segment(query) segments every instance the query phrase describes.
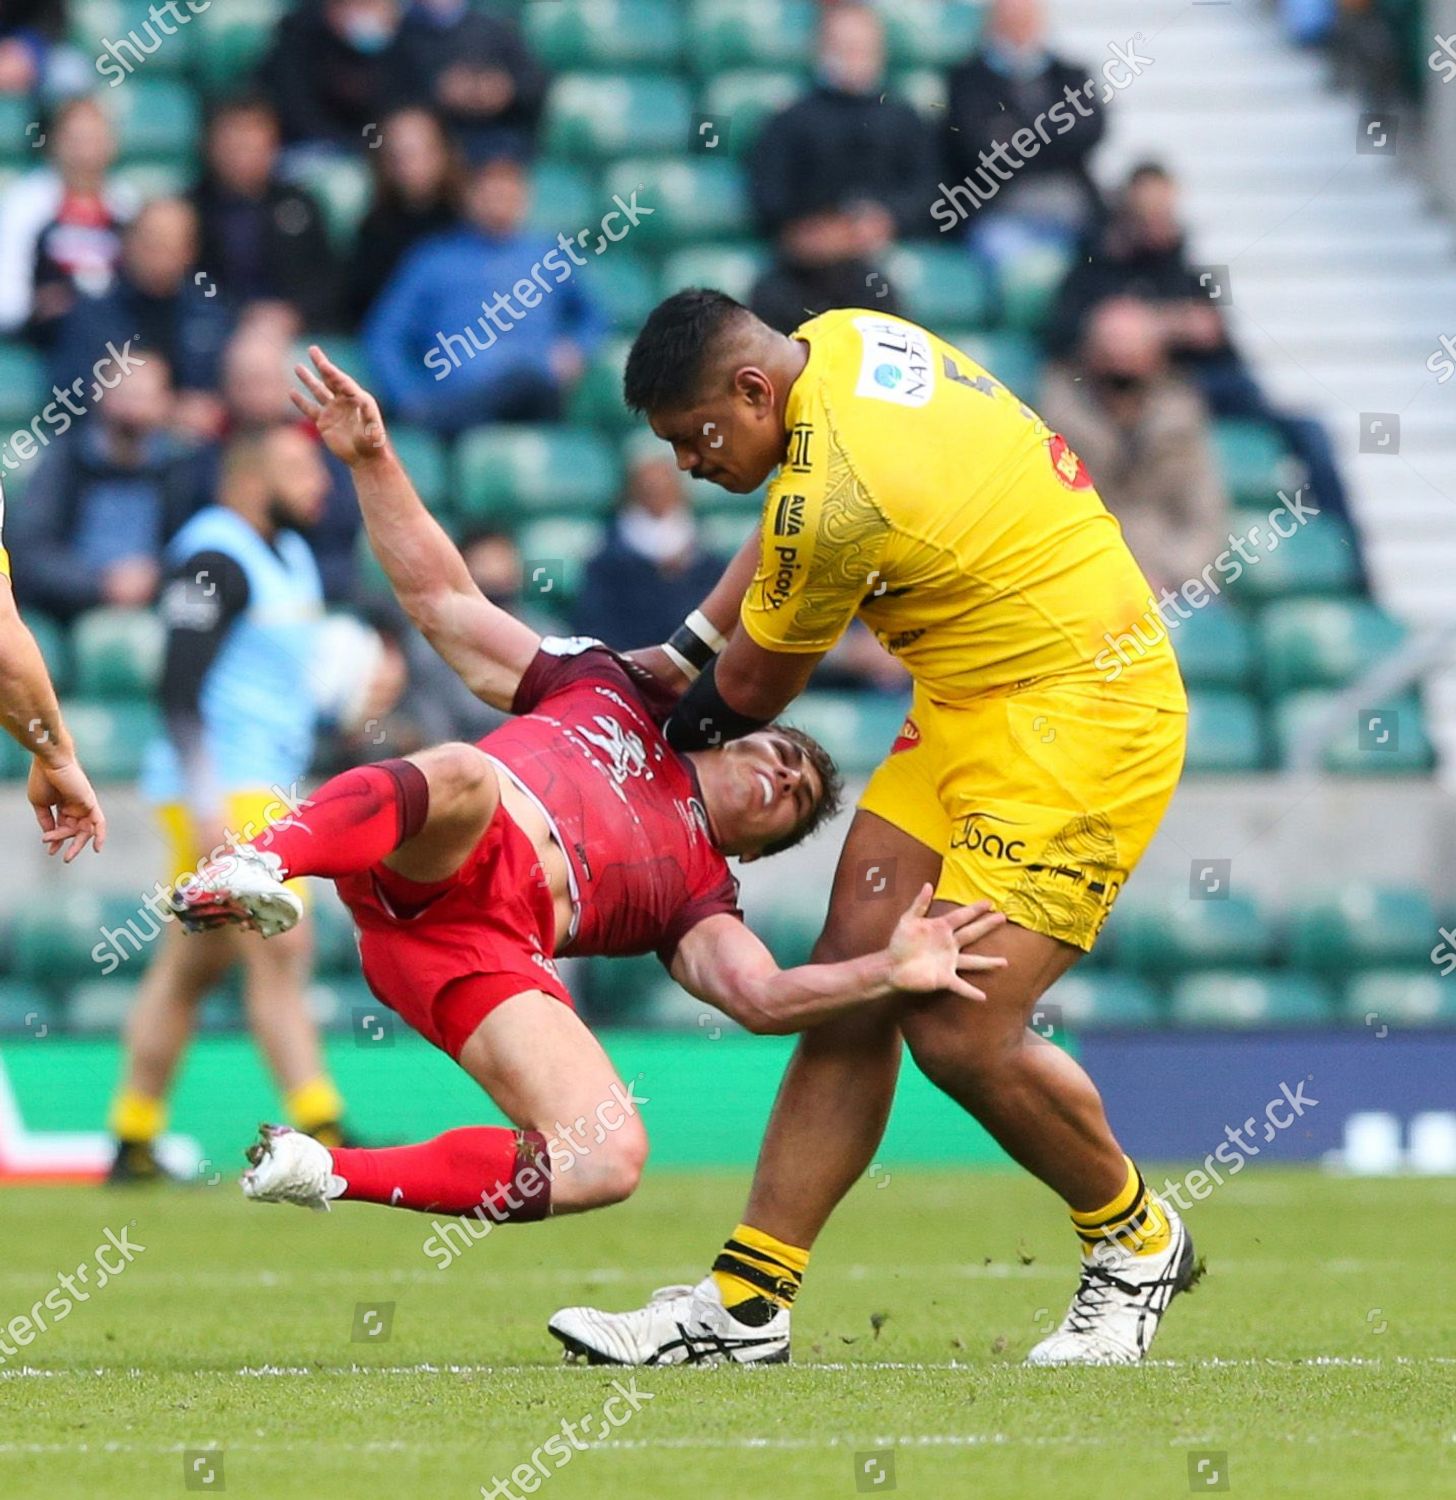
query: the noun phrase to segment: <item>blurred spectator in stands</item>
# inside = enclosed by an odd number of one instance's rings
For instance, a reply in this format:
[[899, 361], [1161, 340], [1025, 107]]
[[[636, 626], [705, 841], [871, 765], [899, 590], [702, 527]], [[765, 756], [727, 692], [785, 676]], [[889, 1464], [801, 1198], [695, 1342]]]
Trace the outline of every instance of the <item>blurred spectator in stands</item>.
[[189, 515], [193, 490], [192, 460], [168, 433], [173, 399], [166, 360], [152, 353], [104, 396], [93, 419], [54, 442], [35, 468], [22, 503], [11, 507], [6, 534], [21, 600], [64, 620], [97, 605], [142, 606], [153, 601], [160, 579], [160, 561], [164, 544]]
[[382, 398], [397, 415], [446, 435], [488, 421], [549, 421], [559, 418], [564, 396], [575, 383], [604, 330], [604, 322], [563, 250], [552, 240], [522, 228], [530, 205], [525, 170], [511, 158], [496, 158], [471, 172], [465, 194], [465, 222], [459, 229], [422, 241], [406, 256], [370, 314], [364, 330], [365, 349]]
[[65, 0], [6, 0], [0, 18], [0, 96], [11, 95], [52, 98], [84, 91], [95, 80], [86, 60], [75, 49], [64, 45], [66, 26]]
[[270, 105], [261, 99], [237, 99], [222, 103], [210, 122], [205, 143], [206, 170], [190, 198], [201, 221], [199, 264], [236, 306], [264, 299], [288, 303], [309, 331], [334, 327], [338, 274], [323, 213], [309, 191], [278, 178], [280, 140], [278, 120]]
[[120, 350], [126, 345], [163, 355], [173, 374], [179, 398], [172, 419], [180, 430], [210, 436], [218, 430], [222, 408], [216, 393], [220, 355], [234, 320], [229, 302], [206, 271], [192, 275], [198, 255], [198, 221], [195, 209], [184, 200], [163, 198], [149, 201], [126, 230], [120, 271], [111, 290], [100, 296], [82, 298], [61, 324], [56, 343], [53, 377], [62, 388], [91, 370], [111, 342]]
[[680, 470], [669, 456], [653, 454], [631, 462], [621, 502], [608, 527], [602, 548], [587, 562], [571, 615], [572, 632], [599, 638], [621, 651], [664, 642], [706, 595], [721, 575], [726, 559], [703, 552]]
[[509, 532], [494, 528], [478, 528], [464, 534], [460, 542], [460, 551], [472, 578], [487, 598], [543, 635], [563, 634], [567, 624], [550, 606], [544, 594], [526, 594], [524, 563], [516, 540]]
[[514, 21], [475, 9], [468, 0], [414, 0], [407, 14], [402, 34], [403, 47], [425, 96], [440, 113], [469, 158], [476, 162], [504, 154], [529, 156], [546, 95], [547, 78]]
[[108, 117], [95, 100], [82, 98], [63, 104], [43, 127], [50, 163], [21, 176], [0, 191], [0, 335], [24, 334], [45, 346], [81, 295], [102, 295], [110, 289], [121, 257], [121, 232], [136, 207], [134, 196], [109, 177], [116, 154], [116, 140]]
[[1082, 338], [1093, 309], [1111, 297], [1136, 296], [1155, 308], [1174, 366], [1195, 383], [1213, 416], [1260, 419], [1275, 427], [1306, 468], [1316, 506], [1349, 522], [1348, 502], [1326, 431], [1318, 421], [1274, 408], [1231, 340], [1224, 316], [1215, 300], [1222, 289], [1199, 279], [1209, 275], [1190, 262], [1179, 214], [1177, 185], [1163, 166], [1144, 162], [1130, 173], [1117, 210], [1104, 228], [1093, 234], [1066, 277], [1044, 328], [1043, 339], [1052, 355], [1070, 356]]
[[[1101, 105], [1086, 69], [1058, 57], [1048, 46], [1044, 0], [994, 0], [980, 48], [951, 72], [943, 144], [949, 184], [966, 184], [967, 194], [941, 183], [941, 190], [958, 215], [966, 217], [972, 245], [995, 265], [1009, 262], [1028, 247], [1049, 245], [1069, 249], [1101, 216], [1101, 201], [1087, 164], [1106, 127]], [[1012, 139], [1020, 132], [1030, 132], [1036, 143], [1023, 151]], [[1002, 172], [1015, 168], [1010, 180], [1003, 180]]]
[[411, 107], [391, 114], [382, 121], [379, 147], [368, 154], [374, 177], [373, 201], [357, 232], [349, 277], [349, 304], [353, 319], [363, 319], [406, 253], [421, 240], [459, 225], [462, 173], [456, 150], [438, 117], [426, 108]]
[[1114, 298], [1100, 304], [1089, 318], [1078, 362], [1051, 366], [1038, 410], [1084, 461], [1108, 509], [1118, 518], [1128, 543], [1154, 590], [1181, 588], [1185, 581], [1199, 576], [1225, 546], [1231, 506], [1214, 457], [1206, 408], [1193, 385], [1170, 369], [1159, 315], [1147, 304], [1132, 298]]
[[387, 113], [412, 99], [409, 67], [399, 35], [402, 16], [401, 0], [304, 0], [281, 18], [271, 48], [257, 72], [257, 81], [276, 107], [286, 144], [291, 147], [353, 152], [364, 149], [366, 126], [378, 127]]
[[933, 133], [909, 104], [884, 94], [885, 42], [882, 21], [870, 6], [851, 2], [826, 10], [821, 18], [816, 82], [807, 94], [766, 122], [750, 156], [749, 198], [761, 232], [775, 241], [776, 261], [752, 295], [756, 312], [782, 331], [794, 328], [810, 314], [834, 307], [885, 304], [885, 280], [876, 269], [885, 251], [898, 238], [928, 234], [937, 162]]

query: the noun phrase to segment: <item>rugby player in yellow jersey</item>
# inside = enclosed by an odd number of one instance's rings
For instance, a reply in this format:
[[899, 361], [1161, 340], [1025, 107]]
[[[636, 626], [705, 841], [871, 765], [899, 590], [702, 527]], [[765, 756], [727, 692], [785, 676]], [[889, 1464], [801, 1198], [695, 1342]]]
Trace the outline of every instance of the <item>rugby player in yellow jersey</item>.
[[20, 617], [11, 586], [10, 560], [3, 543], [4, 495], [0, 488], [0, 622], [0, 716], [5, 730], [33, 757], [26, 794], [33, 807], [49, 854], [61, 853], [68, 864], [90, 843], [98, 853], [105, 841], [106, 821], [98, 799], [77, 758], [75, 747], [64, 724], [50, 676], [34, 638]]
[[1113, 677], [1095, 659], [1147, 612], [1152, 594], [1078, 457], [1018, 398], [958, 350], [908, 321], [864, 309], [828, 312], [782, 337], [721, 292], [690, 289], [666, 300], [648, 319], [627, 360], [626, 395], [692, 475], [747, 494], [773, 475], [761, 525], [709, 598], [653, 661], [687, 688], [667, 732], [684, 749], [749, 732], [787, 707], [855, 616], [862, 618], [915, 679], [910, 717], [865, 791], [846, 837], [815, 962], [847, 958], [885, 944], [898, 902], [870, 898], [888, 873], [902, 894], [929, 880], [945, 906], [989, 898], [1009, 920], [979, 946], [1010, 961], [985, 979], [981, 1004], [948, 995], [861, 1012], [805, 1032], [779, 1091], [745, 1215], [706, 1278], [623, 1315], [569, 1307], [549, 1325], [570, 1353], [619, 1364], [787, 1360], [790, 1310], [816, 1237], [839, 1200], [872, 1162], [891, 1107], [903, 1039], [919, 1067], [1066, 1203], [1082, 1248], [1081, 1278], [1064, 1323], [1028, 1355], [1032, 1363], [1126, 1363], [1143, 1358], [1170, 1299], [1194, 1279], [1193, 1245], [1176, 1212], [1153, 1195], [1110, 1131], [1096, 1087], [1076, 1061], [1028, 1027], [1038, 997], [1092, 945], [1118, 893], [1152, 837], [1180, 776], [1185, 744], [1186, 697], [1167, 637]]

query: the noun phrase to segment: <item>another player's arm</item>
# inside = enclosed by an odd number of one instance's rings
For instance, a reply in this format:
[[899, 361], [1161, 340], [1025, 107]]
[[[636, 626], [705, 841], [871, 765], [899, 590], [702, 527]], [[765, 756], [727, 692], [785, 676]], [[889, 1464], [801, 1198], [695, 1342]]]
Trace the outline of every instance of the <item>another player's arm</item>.
[[437, 651], [482, 701], [509, 711], [521, 677], [539, 649], [540, 635], [489, 601], [476, 586], [456, 546], [422, 502], [390, 444], [376, 400], [314, 346], [309, 352], [317, 373], [299, 365], [296, 372], [315, 400], [293, 392], [294, 405], [315, 423], [326, 446], [350, 468], [371, 545], [401, 605]]
[[947, 991], [976, 1002], [986, 998], [964, 975], [1005, 967], [1005, 959], [975, 954], [971, 947], [1005, 920], [983, 902], [929, 917], [934, 888], [927, 883], [898, 923], [888, 947], [876, 953], [834, 964], [811, 964], [781, 970], [768, 949], [737, 917], [720, 912], [691, 927], [678, 945], [670, 973], [690, 993], [721, 1010], [756, 1035], [794, 1033], [862, 1004], [898, 994], [928, 994]]

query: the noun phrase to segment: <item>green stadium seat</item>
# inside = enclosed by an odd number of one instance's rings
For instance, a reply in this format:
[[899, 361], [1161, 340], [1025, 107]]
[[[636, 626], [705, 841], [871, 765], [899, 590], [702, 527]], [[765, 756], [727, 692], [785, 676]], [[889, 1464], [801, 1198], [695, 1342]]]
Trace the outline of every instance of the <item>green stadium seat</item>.
[[1040, 333], [1070, 264], [1070, 253], [1051, 246], [1027, 248], [1000, 269], [998, 274], [999, 322], [1006, 327], [1031, 334]]
[[1147, 897], [1119, 902], [1110, 917], [1104, 940], [1109, 944], [1116, 967], [1162, 977], [1192, 969], [1218, 967], [1257, 967], [1271, 952], [1273, 933], [1264, 914], [1254, 900], [1231, 891], [1225, 898], [1194, 899], [1189, 892], [1181, 891], [1158, 898]]
[[568, 73], [558, 76], [551, 89], [546, 108], [544, 147], [548, 155], [584, 160], [618, 157], [629, 153], [686, 151], [691, 135], [691, 101], [686, 85], [677, 77], [649, 74], [601, 74]]
[[[307, 995], [307, 1010], [317, 1026], [334, 1035], [352, 1034], [355, 1030], [355, 1014], [366, 1015], [382, 1008], [362, 976], [339, 973], [324, 976], [310, 984]], [[395, 1036], [399, 1035], [404, 1024], [395, 1020]]]
[[892, 66], [932, 69], [945, 69], [961, 61], [971, 53], [980, 37], [984, 12], [977, 0], [880, 0], [879, 8], [884, 18], [889, 56]]
[[1256, 678], [1255, 631], [1247, 615], [1235, 608], [1216, 601], [1192, 612], [1188, 619], [1179, 621], [1169, 632], [1183, 677], [1190, 688], [1216, 687], [1239, 689], [1253, 686]]
[[1213, 774], [1259, 771], [1265, 768], [1267, 761], [1263, 720], [1258, 701], [1245, 693], [1230, 689], [1208, 688], [1190, 692], [1189, 735], [1186, 768], [1189, 772]]
[[767, 120], [800, 97], [807, 87], [802, 73], [782, 70], [741, 69], [713, 75], [705, 80], [698, 107], [694, 146], [701, 151], [723, 151], [735, 158], [747, 157]]
[[1418, 965], [1428, 962], [1431, 948], [1438, 939], [1438, 919], [1430, 897], [1417, 887], [1381, 887], [1356, 882], [1306, 904], [1291, 914], [1288, 924], [1288, 948], [1292, 964], [1342, 980], [1354, 972], [1396, 965]]
[[201, 82], [207, 95], [221, 96], [247, 89], [269, 46], [274, 28], [288, 4], [288, 0], [227, 0], [212, 6], [197, 19], [200, 28], [195, 60]]
[[[983, 325], [989, 321], [993, 307], [993, 285], [981, 264], [959, 245], [905, 246], [890, 251], [885, 260], [886, 276], [900, 299], [906, 317], [935, 329], [949, 325], [963, 328]], [[873, 293], [866, 293], [865, 306], [874, 306]]]
[[444, 444], [431, 433], [423, 429], [404, 426], [390, 428], [390, 439], [398, 456], [425, 504], [433, 511], [449, 511], [451, 484], [449, 458]]
[[179, 79], [147, 76], [140, 72], [128, 79], [124, 86], [104, 91], [102, 98], [117, 129], [121, 154], [128, 161], [144, 160], [177, 163], [191, 162], [196, 158], [202, 137], [201, 111], [197, 96]]
[[1144, 1028], [1159, 1025], [1162, 1020], [1156, 993], [1147, 982], [1135, 976], [1118, 972], [1083, 972], [1080, 964], [1076, 971], [1057, 981], [1039, 1005], [1059, 1008], [1043, 1018], [1042, 1024], [1055, 1026], [1058, 1011], [1062, 1022], [1068, 1029], [1109, 1028]]
[[[44, 408], [49, 398], [49, 388], [44, 376], [44, 365], [38, 354], [27, 346], [16, 342], [0, 341], [0, 430], [0, 438], [8, 444], [13, 430], [28, 426]], [[5, 476], [7, 490], [12, 482], [8, 471]]]
[[622, 382], [626, 359], [631, 343], [631, 339], [613, 339], [596, 352], [568, 400], [567, 418], [574, 425], [595, 427], [611, 433], [620, 433], [636, 429], [642, 420], [625, 406], [622, 394]]
[[1368, 669], [1400, 647], [1406, 633], [1402, 624], [1371, 603], [1360, 600], [1291, 600], [1271, 603], [1259, 614], [1260, 654], [1266, 688], [1272, 695], [1310, 687], [1341, 686]]
[[42, 1040], [64, 1030], [64, 1018], [60, 1007], [39, 985], [21, 980], [0, 981], [0, 1036]]
[[1393, 1030], [1425, 1026], [1456, 1026], [1456, 984], [1431, 968], [1429, 964], [1422, 968], [1382, 968], [1357, 976], [1346, 987], [1342, 1008], [1344, 1017], [1350, 1025], [1365, 1027], [1378, 1037], [1381, 1025]]
[[40, 649], [53, 683], [60, 693], [70, 692], [73, 682], [71, 641], [65, 627], [47, 615], [27, 610], [25, 620]]
[[137, 202], [144, 202], [153, 198], [184, 196], [191, 187], [196, 177], [195, 167], [189, 162], [133, 161], [118, 167], [112, 175], [113, 181], [130, 193]]
[[1310, 974], [1269, 972], [1254, 974], [1232, 971], [1210, 971], [1182, 978], [1174, 988], [1169, 1014], [1175, 1025], [1192, 1028], [1253, 1028], [1316, 1027], [1328, 1025], [1336, 1014], [1329, 987]]
[[782, 969], [807, 963], [824, 924], [828, 895], [827, 888], [821, 887], [787, 893], [763, 911], [750, 913], [751, 925], [769, 948]]
[[315, 897], [311, 909], [315, 938], [315, 969], [321, 975], [358, 975], [360, 967], [353, 920], [332, 891], [317, 881], [311, 886]]
[[681, 6], [674, 0], [558, 0], [552, 4], [528, 4], [523, 11], [525, 36], [542, 62], [553, 71], [581, 70], [588, 71], [635, 67], [676, 68], [682, 51], [684, 34]]
[[667, 977], [660, 964], [652, 954], [620, 958], [590, 957], [584, 963], [585, 977], [580, 987], [580, 998], [585, 1001], [593, 1018], [619, 1026], [640, 1025], [651, 994]]
[[958, 328], [951, 331], [935, 330], [949, 343], [961, 350], [1021, 399], [1033, 403], [1041, 385], [1044, 359], [1035, 340], [1022, 332], [993, 330], [981, 332]]
[[[1333, 517], [1312, 518], [1283, 540], [1271, 533], [1267, 511], [1243, 511], [1234, 513], [1232, 533], [1247, 538], [1245, 550], [1254, 561], [1244, 563], [1241, 575], [1229, 577], [1224, 589], [1228, 597], [1242, 602], [1259, 602], [1296, 595], [1338, 595], [1356, 592], [1360, 586], [1360, 570], [1354, 542], [1347, 528]], [[1291, 522], [1281, 514], [1278, 524], [1287, 531]], [[1240, 561], [1236, 553], [1230, 559], [1231, 564]]]
[[534, 164], [530, 179], [531, 202], [527, 222], [531, 228], [553, 239], [559, 233], [565, 233], [570, 238], [583, 228], [599, 222], [605, 208], [590, 176], [571, 163], [547, 159]]
[[460, 513], [478, 521], [545, 513], [598, 514], [607, 510], [616, 498], [620, 482], [620, 465], [611, 444], [593, 432], [568, 428], [500, 425], [472, 430], [462, 437], [456, 451]]
[[898, 72], [890, 75], [889, 94], [909, 103], [938, 130], [943, 125], [948, 96], [948, 86], [944, 72], [924, 68]]
[[158, 616], [147, 610], [111, 608], [91, 609], [77, 621], [71, 636], [75, 655], [77, 692], [94, 698], [128, 700], [153, 693], [159, 677], [165, 643], [165, 630]]
[[353, 248], [359, 226], [369, 207], [373, 194], [373, 181], [369, 167], [363, 159], [330, 156], [326, 158], [300, 160], [293, 175], [296, 181], [316, 199], [322, 211], [333, 247], [338, 254], [347, 255]]
[[1279, 489], [1292, 493], [1300, 478], [1299, 466], [1289, 453], [1278, 430], [1258, 419], [1220, 418], [1213, 422], [1213, 439], [1221, 471], [1233, 504], [1261, 508], [1265, 513], [1277, 504]]
[[748, 536], [759, 529], [760, 509], [748, 510], [741, 507], [716, 507], [698, 512], [701, 543], [705, 552], [726, 559], [733, 556]]
[[100, 700], [74, 699], [66, 705], [66, 718], [78, 747], [81, 759], [94, 782], [130, 781], [138, 775], [147, 746], [160, 730], [160, 718], [152, 704], [143, 702], [115, 702]]
[[[138, 69], [144, 68], [149, 75], [184, 73], [191, 66], [200, 28], [182, 5], [177, 9], [186, 24], [178, 25], [176, 20], [163, 15], [173, 34], [150, 21], [155, 0], [73, 0], [69, 8], [69, 31], [72, 42], [91, 60], [102, 58], [105, 70], [101, 75], [110, 86], [125, 87]], [[117, 68], [127, 69], [125, 83], [118, 79]], [[106, 41], [118, 44], [113, 48], [105, 48]]]
[[747, 300], [755, 283], [768, 265], [768, 251], [759, 244], [735, 245], [701, 245], [678, 251], [667, 258], [662, 268], [661, 289], [663, 296], [691, 286], [703, 286], [720, 290], [742, 301]]
[[18, 908], [12, 920], [12, 967], [17, 977], [50, 989], [76, 981], [105, 979], [118, 968], [145, 958], [162, 924], [142, 906], [140, 895], [104, 896], [95, 891], [72, 889], [49, 893], [46, 900]]
[[817, 8], [812, 0], [692, 0], [685, 59], [700, 77], [709, 78], [733, 68], [808, 68], [812, 60]]
[[1434, 768], [1435, 758], [1421, 702], [1413, 692], [1375, 706], [1339, 707], [1338, 693], [1312, 690], [1289, 695], [1275, 703], [1271, 719], [1280, 764], [1290, 764], [1298, 747], [1328, 723], [1331, 712], [1338, 716], [1318, 763], [1326, 771], [1343, 774], [1384, 775], [1414, 775], [1427, 773]]
[[557, 515], [528, 522], [516, 533], [523, 564], [523, 591], [526, 597], [558, 612], [567, 606], [578, 592], [586, 563], [602, 544], [602, 524], [599, 520]]
[[135, 1005], [139, 984], [138, 980], [123, 980], [119, 976], [108, 979], [91, 979], [73, 985], [67, 993], [64, 1010], [65, 1025], [69, 1034], [114, 1037], [120, 1033], [130, 1012]]
[[31, 767], [31, 758], [9, 734], [2, 734], [0, 738], [0, 781], [23, 781], [28, 777]]
[[615, 195], [628, 202], [635, 190], [638, 204], [653, 211], [631, 232], [635, 248], [675, 247], [688, 241], [735, 238], [750, 231], [743, 173], [738, 164], [724, 157], [706, 154], [692, 157], [630, 158], [620, 161], [607, 172], [603, 187], [604, 202]]
[[859, 775], [870, 771], [887, 755], [903, 723], [909, 705], [902, 699], [871, 694], [828, 692], [810, 692], [796, 700], [784, 717], [823, 743], [844, 774]]
[[591, 257], [576, 274], [585, 290], [598, 304], [614, 332], [635, 334], [658, 301], [658, 281], [649, 265], [632, 251], [619, 245], [609, 247], [609, 253]]
[[0, 163], [22, 170], [40, 164], [43, 159], [38, 148], [40, 130], [39, 111], [28, 99], [10, 95], [0, 96]]

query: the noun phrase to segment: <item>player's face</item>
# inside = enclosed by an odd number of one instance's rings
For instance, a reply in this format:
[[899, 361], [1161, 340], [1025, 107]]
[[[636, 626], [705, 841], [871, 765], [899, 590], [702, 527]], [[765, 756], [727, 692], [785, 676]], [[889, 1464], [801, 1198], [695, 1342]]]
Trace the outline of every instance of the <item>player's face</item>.
[[772, 385], [762, 371], [750, 367], [737, 371], [731, 389], [685, 410], [651, 412], [648, 419], [654, 432], [671, 445], [679, 469], [695, 478], [714, 483], [732, 493], [746, 494], [756, 490], [783, 460], [787, 451], [787, 435], [775, 405]]
[[722, 749], [725, 774], [720, 806], [714, 808], [719, 834], [724, 846], [756, 853], [790, 835], [816, 807], [824, 792], [819, 774], [797, 743], [775, 730], [763, 730], [732, 742]]

